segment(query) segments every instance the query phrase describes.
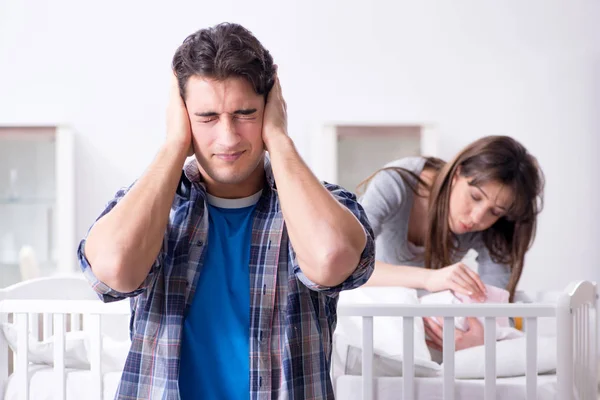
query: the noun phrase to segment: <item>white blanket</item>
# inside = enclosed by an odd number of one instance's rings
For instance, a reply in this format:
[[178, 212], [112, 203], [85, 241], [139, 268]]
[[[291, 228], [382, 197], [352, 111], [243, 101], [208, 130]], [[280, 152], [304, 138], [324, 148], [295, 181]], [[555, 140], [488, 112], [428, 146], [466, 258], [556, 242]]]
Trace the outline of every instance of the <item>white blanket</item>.
[[[374, 376], [402, 376], [403, 344], [402, 317], [376, 317], [374, 321]], [[333, 367], [334, 378], [343, 375], [360, 375], [362, 366], [362, 317], [340, 317], [334, 334]], [[525, 357], [526, 353], [525, 340], [521, 332], [509, 327], [498, 327], [497, 332], [499, 338], [506, 339], [496, 343], [497, 349], [496, 369], [498, 377], [524, 376], [526, 363]], [[420, 302], [415, 290], [396, 287], [364, 287], [353, 290], [341, 292], [338, 306], [350, 304], [413, 304], [417, 306]], [[479, 346], [456, 352], [455, 357], [456, 379], [484, 379], [485, 353], [485, 346]], [[415, 376], [428, 377], [440, 375], [442, 368], [434, 362], [426, 345], [422, 319], [415, 317], [414, 328], [414, 346]], [[538, 340], [538, 357], [537, 370], [540, 374], [554, 371], [556, 367], [556, 338], [552, 336], [541, 336]]]

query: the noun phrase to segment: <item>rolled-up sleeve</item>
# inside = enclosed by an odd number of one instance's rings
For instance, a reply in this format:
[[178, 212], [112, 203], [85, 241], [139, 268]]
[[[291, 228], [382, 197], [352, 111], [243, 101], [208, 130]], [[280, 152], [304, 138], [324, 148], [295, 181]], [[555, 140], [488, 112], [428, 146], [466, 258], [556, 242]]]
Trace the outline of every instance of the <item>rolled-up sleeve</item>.
[[329, 184], [325, 183], [325, 187], [332, 193], [337, 200], [351, 211], [356, 217], [363, 227], [366, 238], [366, 244], [361, 254], [359, 263], [354, 271], [345, 281], [338, 285], [333, 287], [329, 287], [317, 284], [308, 279], [301, 269], [298, 262], [292, 244], [288, 242], [290, 256], [292, 260], [295, 274], [298, 279], [311, 290], [318, 291], [328, 295], [335, 295], [344, 290], [348, 290], [356, 288], [366, 283], [373, 273], [375, 262], [375, 247], [374, 234], [366, 214], [364, 210], [357, 200], [355, 195], [336, 185]]
[[[111, 288], [96, 277], [90, 264], [85, 255], [85, 246], [89, 229], [85, 238], [81, 240], [78, 249], [77, 254], [80, 267], [84, 275], [103, 302], [109, 302], [121, 300], [127, 298], [136, 296], [144, 292], [147, 287], [152, 283], [162, 263], [165, 251], [166, 239], [163, 241], [163, 245], [156, 260], [152, 266], [148, 275], [140, 287], [134, 291], [125, 293], [117, 291]], [[118, 191], [113, 199], [108, 204], [102, 213], [96, 220], [97, 221], [112, 210], [125, 195], [131, 187], [125, 188]]]

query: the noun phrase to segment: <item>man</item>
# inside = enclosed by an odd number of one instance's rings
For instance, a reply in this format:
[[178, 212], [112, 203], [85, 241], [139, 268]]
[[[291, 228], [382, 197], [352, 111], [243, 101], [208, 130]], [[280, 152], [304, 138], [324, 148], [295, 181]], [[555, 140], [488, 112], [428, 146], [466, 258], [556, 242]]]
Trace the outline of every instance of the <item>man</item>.
[[[252, 398], [321, 399], [333, 397], [329, 373], [332, 336], [336, 321], [337, 293], [365, 284], [374, 268], [373, 232], [355, 196], [336, 186], [319, 183], [298, 154], [287, 132], [286, 107], [271, 55], [249, 31], [236, 24], [223, 24], [191, 34], [181, 45], [174, 56], [166, 141], [143, 176], [127, 190], [119, 191], [82, 242], [78, 251], [82, 269], [105, 302], [132, 297], [131, 337], [132, 343], [116, 398], [122, 399], [243, 399]], [[195, 161], [184, 166], [187, 155], [195, 154]]]

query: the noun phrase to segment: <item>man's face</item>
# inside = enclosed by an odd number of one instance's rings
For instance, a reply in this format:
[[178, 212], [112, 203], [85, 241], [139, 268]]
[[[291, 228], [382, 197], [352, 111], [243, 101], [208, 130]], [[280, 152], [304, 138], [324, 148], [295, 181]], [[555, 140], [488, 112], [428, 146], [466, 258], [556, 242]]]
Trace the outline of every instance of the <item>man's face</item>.
[[200, 170], [207, 185], [208, 192], [216, 196], [232, 198], [249, 196], [262, 188], [264, 146], [262, 136], [262, 125], [265, 102], [264, 96], [256, 94], [248, 81], [239, 77], [229, 78], [221, 81], [193, 75], [188, 81], [186, 87], [185, 100], [191, 124], [193, 146]]

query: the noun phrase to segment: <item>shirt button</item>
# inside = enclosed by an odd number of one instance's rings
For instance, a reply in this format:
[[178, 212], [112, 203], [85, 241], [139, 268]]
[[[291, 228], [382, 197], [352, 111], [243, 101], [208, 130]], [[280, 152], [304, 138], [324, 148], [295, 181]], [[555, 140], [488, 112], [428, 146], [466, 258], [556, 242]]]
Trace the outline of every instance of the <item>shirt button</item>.
[[199, 247], [203, 246], [203, 241], [199, 240], [196, 242], [197, 247], [198, 246]]

